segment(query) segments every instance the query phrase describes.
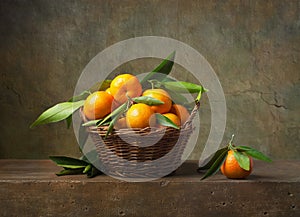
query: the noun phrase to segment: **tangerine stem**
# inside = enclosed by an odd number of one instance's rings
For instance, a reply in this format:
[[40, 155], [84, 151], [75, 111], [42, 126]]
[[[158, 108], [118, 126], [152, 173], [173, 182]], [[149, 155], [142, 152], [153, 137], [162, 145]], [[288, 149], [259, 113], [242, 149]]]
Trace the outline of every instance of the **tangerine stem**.
[[150, 80], [148, 81], [151, 85], [151, 89], [155, 89], [155, 83], [157, 86], [158, 87], [162, 86], [161, 85], [159, 81], [155, 80]]
[[234, 145], [232, 145], [233, 140], [235, 135], [233, 133], [232, 136], [230, 140], [228, 145], [229, 149], [234, 150], [235, 150]]

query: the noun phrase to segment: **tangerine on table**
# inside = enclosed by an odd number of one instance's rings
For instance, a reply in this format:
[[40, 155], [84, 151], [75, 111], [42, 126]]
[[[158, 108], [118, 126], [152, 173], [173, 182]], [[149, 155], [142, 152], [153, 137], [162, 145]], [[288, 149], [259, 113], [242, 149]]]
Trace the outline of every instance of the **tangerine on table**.
[[170, 111], [171, 112], [175, 114], [180, 118], [181, 124], [184, 124], [188, 119], [190, 115], [187, 109], [183, 106], [179, 104], [173, 104]]
[[168, 118], [175, 124], [179, 127], [180, 127], [181, 123], [179, 117], [176, 115], [172, 113], [166, 113], [162, 115]]
[[108, 93], [104, 91], [96, 91], [88, 96], [84, 103], [83, 110], [84, 115], [89, 119], [92, 120], [97, 119], [101, 119], [103, 118], [111, 112], [111, 106], [113, 101], [113, 97]]
[[160, 105], [151, 106], [151, 109], [156, 113], [161, 113], [161, 114], [169, 112], [171, 108], [172, 104], [171, 98], [169, 94], [165, 90], [161, 89], [149, 89], [144, 91], [143, 96], [147, 96], [152, 97], [156, 99], [160, 100], [165, 103]]
[[150, 106], [147, 105], [142, 103], [138, 103], [133, 105], [128, 109], [128, 110], [126, 114], [126, 119], [127, 127], [132, 128], [143, 128], [151, 126], [154, 126], [156, 121], [154, 113]]
[[142, 87], [138, 79], [138, 78], [133, 75], [129, 74], [122, 74], [117, 76], [111, 81], [110, 88], [109, 88], [111, 93], [116, 101], [120, 104], [122, 104], [128, 100], [127, 96], [131, 97], [132, 98], [139, 96], [142, 94]]
[[250, 167], [249, 171], [245, 170], [239, 166], [238, 162], [234, 156], [234, 151], [229, 149], [228, 154], [224, 162], [221, 167], [221, 171], [223, 175], [224, 175], [228, 178], [235, 179], [240, 179], [245, 178], [251, 174], [253, 166], [253, 161], [251, 157], [249, 157], [250, 159]]

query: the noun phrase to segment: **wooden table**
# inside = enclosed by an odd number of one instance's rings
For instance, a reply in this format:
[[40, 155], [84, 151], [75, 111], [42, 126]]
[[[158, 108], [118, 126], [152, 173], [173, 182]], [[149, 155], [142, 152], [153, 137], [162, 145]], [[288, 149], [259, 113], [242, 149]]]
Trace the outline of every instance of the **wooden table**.
[[247, 180], [230, 180], [219, 174], [204, 181], [200, 181], [201, 175], [196, 172], [197, 162], [188, 162], [179, 168], [176, 175], [149, 182], [136, 183], [120, 181], [104, 175], [90, 179], [83, 175], [58, 177], [54, 174], [61, 169], [49, 160], [0, 160], [0, 216], [82, 216], [173, 216], [248, 216], [300, 216], [300, 161], [276, 161], [272, 163], [256, 162], [253, 174]]

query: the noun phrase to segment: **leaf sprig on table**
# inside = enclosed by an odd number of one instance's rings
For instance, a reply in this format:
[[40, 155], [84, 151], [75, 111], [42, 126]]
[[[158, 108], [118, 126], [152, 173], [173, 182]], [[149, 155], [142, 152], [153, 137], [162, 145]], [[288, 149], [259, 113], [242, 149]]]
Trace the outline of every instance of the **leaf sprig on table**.
[[256, 159], [268, 162], [269, 162], [273, 161], [268, 157], [259, 151], [253, 148], [246, 146], [236, 146], [232, 144], [234, 136], [233, 134], [232, 137], [230, 141], [227, 146], [218, 150], [213, 154], [206, 159], [205, 161], [209, 160], [208, 161], [205, 165], [199, 167], [197, 170], [199, 172], [206, 170], [206, 172], [202, 178], [201, 179], [203, 180], [217, 173], [224, 162], [227, 156], [228, 151], [231, 150], [233, 151], [235, 159], [236, 159], [240, 167], [244, 169], [245, 170], [249, 170], [250, 166], [250, 161], [248, 156], [252, 157]]

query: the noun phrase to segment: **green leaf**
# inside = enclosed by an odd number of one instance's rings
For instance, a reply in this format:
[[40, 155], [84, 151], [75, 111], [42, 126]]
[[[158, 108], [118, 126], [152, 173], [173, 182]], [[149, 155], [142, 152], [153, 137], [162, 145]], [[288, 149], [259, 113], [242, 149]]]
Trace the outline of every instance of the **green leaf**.
[[169, 76], [165, 77], [160, 83], [167, 82], [176, 82], [177, 80], [172, 78]]
[[139, 97], [133, 98], [132, 100], [137, 103], [142, 103], [146, 104], [150, 106], [155, 105], [159, 105], [164, 104], [164, 102], [160, 100], [156, 99], [152, 97], [146, 96], [141, 96]]
[[74, 102], [82, 100], [85, 100], [91, 93], [92, 92], [86, 90], [84, 91], [80, 94], [76, 96], [74, 96], [67, 101], [69, 102]]
[[58, 176], [68, 175], [72, 175], [87, 174], [88, 179], [96, 176], [102, 174], [102, 172], [94, 167], [92, 164], [82, 159], [83, 160], [68, 157], [62, 156], [50, 156], [49, 158], [55, 162], [58, 166], [61, 166], [65, 169], [55, 174]]
[[272, 162], [272, 160], [268, 157], [259, 151], [253, 148], [246, 146], [236, 146], [236, 148], [237, 150], [245, 152], [246, 154], [250, 156], [259, 160], [262, 160], [268, 162]]
[[102, 172], [93, 166], [89, 172], [87, 173], [87, 177], [90, 178], [92, 178], [98, 175], [104, 174]]
[[105, 90], [110, 87], [111, 80], [106, 80], [102, 81], [95, 83], [92, 87], [87, 90], [83, 91], [83, 92], [76, 96], [74, 96], [67, 101], [71, 102], [74, 102], [82, 100], [84, 100], [92, 93], [96, 91], [100, 91]]
[[84, 100], [76, 102], [66, 102], [60, 103], [48, 109], [39, 116], [37, 120], [33, 123], [31, 124], [30, 128], [32, 128], [38, 125], [45, 124], [49, 123], [56, 122], [63, 120], [67, 118], [71, 115], [84, 104]]
[[111, 133], [116, 122], [123, 113], [122, 110], [121, 112], [114, 116], [111, 122], [110, 123], [106, 133], [105, 138], [105, 140], [110, 133]]
[[90, 88], [89, 89], [88, 91], [92, 93], [96, 91], [101, 91], [105, 90], [110, 87], [110, 85], [112, 81], [113, 80], [103, 80], [105, 81], [101, 81], [96, 83]]
[[173, 121], [166, 117], [161, 114], [157, 113], [155, 113], [157, 123], [163, 126], [171, 127], [176, 129], [180, 129]]
[[61, 171], [58, 173], [56, 173], [57, 176], [72, 175], [78, 175], [83, 173], [83, 169], [81, 168], [79, 169], [65, 169]]
[[87, 173], [92, 169], [92, 165], [90, 164], [88, 165], [84, 168], [83, 173]]
[[178, 104], [184, 104], [188, 103], [188, 100], [185, 98], [187, 97], [185, 97], [179, 93], [174, 92], [174, 91], [169, 90], [166, 92], [168, 92], [173, 102], [174, 102]]
[[193, 83], [181, 81], [176, 81], [174, 82], [163, 82], [161, 83], [165, 86], [164, 87], [170, 90], [174, 91], [178, 93], [188, 93], [186, 92], [194, 93], [198, 93], [199, 91], [204, 92], [204, 88], [200, 85], [195, 84]]
[[208, 90], [204, 91], [204, 88], [201, 92], [200, 90], [195, 100], [195, 102], [200, 102], [201, 97], [203, 92], [206, 92]]
[[127, 105], [128, 103], [126, 102], [119, 107], [104, 118], [97, 126], [101, 126], [102, 125], [106, 122], [111, 118], [112, 118], [117, 115], [123, 112], [127, 109]]
[[[224, 151], [228, 151], [228, 147], [223, 147], [225, 148], [220, 149], [213, 154], [209, 156], [209, 157], [204, 160], [204, 162], [208, 162], [206, 164], [198, 168], [198, 172], [202, 171], [200, 170], [205, 170], [209, 169], [218, 158]], [[207, 160], [210, 159], [209, 161]]]
[[103, 119], [100, 119], [96, 120], [91, 120], [86, 122], [81, 125], [85, 127], [90, 126], [98, 126], [102, 120]]
[[59, 166], [70, 169], [76, 169], [85, 168], [88, 164], [88, 163], [82, 160], [77, 159], [69, 157], [61, 156], [49, 156], [49, 158], [53, 161]]
[[70, 115], [70, 116], [66, 118], [67, 128], [69, 129], [72, 123], [72, 115]]
[[163, 80], [170, 72], [174, 64], [175, 54], [176, 52], [174, 51], [165, 59], [153, 70], [149, 73], [142, 79], [141, 84], [143, 84], [149, 80], [152, 79]]
[[[189, 102], [187, 101], [186, 97], [175, 91], [167, 89], [167, 91], [169, 94], [171, 98], [174, 102], [182, 104], [187, 103]], [[153, 86], [155, 88], [162, 88], [161, 85], [162, 87], [162, 82], [161, 82], [157, 80], [150, 80], [150, 82]], [[165, 80], [169, 80], [170, 79], [166, 77]]]
[[234, 156], [238, 163], [241, 168], [247, 171], [251, 170], [250, 169], [250, 160], [248, 156], [241, 152], [234, 150], [233, 152]]
[[200, 179], [203, 180], [209, 177], [210, 176], [214, 175], [220, 168], [225, 160], [227, 156], [228, 151], [227, 149], [223, 151], [216, 160], [206, 173], [205, 172], [204, 176]]

